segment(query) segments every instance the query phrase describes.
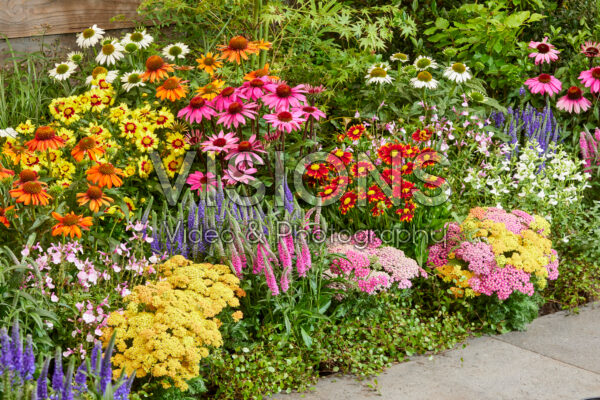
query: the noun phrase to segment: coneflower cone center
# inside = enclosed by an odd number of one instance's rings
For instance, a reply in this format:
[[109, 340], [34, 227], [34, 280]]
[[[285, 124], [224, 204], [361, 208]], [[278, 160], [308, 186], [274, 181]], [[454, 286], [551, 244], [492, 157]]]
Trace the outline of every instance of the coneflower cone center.
[[547, 84], [548, 82], [549, 84], [551, 80], [551, 76], [548, 74], [541, 74], [538, 78], [539, 82]]
[[37, 174], [35, 171], [31, 170], [23, 170], [19, 175], [20, 181], [24, 183], [27, 182], [33, 181], [37, 179]]
[[311, 106], [304, 106], [302, 109], [302, 111], [308, 113], [312, 113], [316, 111], [316, 108]]
[[231, 114], [236, 114], [242, 112], [243, 108], [243, 106], [238, 102], [234, 102], [230, 104], [228, 108], [228, 112]]
[[98, 77], [96, 76], [103, 74], [107, 74], [108, 72], [109, 71], [105, 68], [101, 66], [98, 66], [97, 68], [96, 66], [92, 72], [92, 76], [94, 79]]
[[423, 69], [421, 68], [426, 68], [430, 66], [431, 65], [431, 61], [429, 59], [425, 58], [422, 58], [417, 61], [417, 67]]
[[135, 84], [135, 83], [139, 83], [140, 81], [141, 80], [139, 75], [137, 74], [132, 74], [128, 76], [128, 83]]
[[108, 55], [112, 54], [115, 50], [115, 48], [113, 44], [107, 44], [103, 46], [102, 47], [102, 53], [106, 55]]
[[101, 189], [99, 187], [95, 186], [90, 186], [87, 191], [86, 193], [89, 198], [93, 200], [97, 200], [102, 198], [103, 197], [103, 193]]
[[88, 39], [94, 36], [95, 32], [93, 29], [89, 28], [83, 31], [83, 37], [86, 39]]
[[453, 71], [459, 74], [461, 74], [465, 72], [466, 70], [466, 68], [464, 64], [460, 63], [454, 63], [451, 68], [452, 68]]
[[600, 67], [596, 67], [592, 69], [591, 74], [594, 79], [599, 79], [600, 81]]
[[139, 32], [134, 32], [133, 34], [132, 32], [130, 39], [134, 42], [139, 42], [143, 40], [143, 34]]
[[232, 87], [226, 87], [226, 88], [222, 90], [220, 94], [222, 97], [226, 97], [230, 96], [234, 93], [235, 89]]
[[245, 38], [242, 36], [237, 36], [233, 38], [232, 38], [229, 43], [229, 47], [233, 50], [241, 51], [247, 49], [249, 41]]
[[61, 64], [56, 68], [56, 72], [59, 74], [63, 74], [69, 71], [69, 66], [65, 64]]
[[96, 146], [96, 142], [93, 138], [87, 137], [88, 138], [83, 138], [79, 143], [79, 147], [83, 150], [88, 150], [92, 149]]
[[160, 56], [154, 55], [148, 58], [146, 62], [146, 66], [149, 71], [156, 71], [163, 67], [164, 63], [163, 59]]
[[278, 119], [283, 122], [288, 122], [292, 121], [293, 118], [291, 113], [286, 111], [285, 111], [278, 113]]
[[213, 57], [205, 57], [203, 61], [203, 64], [206, 66], [210, 66], [214, 65], [215, 61]]
[[291, 87], [286, 84], [281, 84], [277, 86], [276, 91], [277, 96], [280, 97], [284, 98], [289, 97], [292, 93]]
[[206, 105], [206, 100], [199, 96], [192, 98], [192, 100], [190, 102], [190, 107], [194, 109], [198, 109], [204, 107], [205, 103]]
[[23, 191], [26, 193], [33, 195], [41, 193], [42, 189], [42, 187], [40, 183], [32, 181], [28, 182], [23, 183]]
[[417, 78], [419, 81], [428, 82], [432, 80], [432, 74], [426, 71], [421, 71], [417, 76]]
[[98, 170], [101, 174], [106, 175], [111, 175], [115, 173], [115, 169], [113, 165], [106, 163], [108, 164], [103, 164], [99, 166]]
[[72, 214], [67, 214], [63, 219], [63, 225], [68, 226], [73, 226], [78, 224], [80, 220], [80, 218], [78, 215]]
[[375, 69], [374, 67], [370, 73], [371, 78], [372, 77], [378, 77], [383, 78], [387, 76], [387, 71], [384, 69], [380, 67], [376, 67]]
[[264, 82], [260, 79], [255, 78], [250, 81], [250, 86], [253, 87], [260, 87], [264, 86]]
[[213, 145], [218, 147], [222, 147], [226, 145], [227, 143], [227, 141], [223, 138], [217, 138], [217, 139], [213, 141]]
[[172, 90], [176, 89], [179, 85], [179, 83], [178, 79], [171, 77], [173, 78], [169, 78], [164, 82], [163, 87], [164, 89], [168, 90]]
[[577, 100], [581, 99], [582, 95], [582, 91], [577, 87], [573, 86], [574, 87], [570, 87], [567, 93], [567, 97], [571, 100]]
[[174, 46], [169, 49], [169, 53], [171, 56], [175, 56], [175, 57], [180, 55], [184, 51], [178, 46]]
[[248, 141], [241, 141], [238, 146], [238, 150], [241, 152], [246, 151], [250, 151], [252, 148], [252, 144]]
[[35, 138], [38, 140], [49, 140], [54, 138], [55, 137], [55, 133], [54, 129], [48, 126], [42, 126], [38, 128], [37, 129], [35, 133]]
[[542, 43], [540, 43], [537, 47], [538, 52], [542, 54], [548, 53], [550, 50], [550, 46], [546, 44]]

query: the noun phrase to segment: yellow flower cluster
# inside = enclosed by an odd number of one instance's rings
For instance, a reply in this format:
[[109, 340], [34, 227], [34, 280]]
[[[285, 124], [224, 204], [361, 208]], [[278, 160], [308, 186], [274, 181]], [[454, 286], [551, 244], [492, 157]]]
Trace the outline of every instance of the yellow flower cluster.
[[[226, 306], [239, 307], [239, 300], [236, 296], [244, 293], [239, 287], [239, 280], [226, 265], [195, 264], [181, 256], [174, 256], [159, 267], [158, 272], [163, 280], [135, 287], [127, 299], [128, 305], [125, 311], [112, 313], [108, 319], [108, 326], [104, 331], [103, 338], [106, 344], [116, 331], [114, 363], [116, 367], [114, 374], [118, 375], [123, 367], [128, 376], [135, 371], [138, 377], [149, 375], [159, 379], [162, 385], [167, 388], [173, 384], [182, 390], [187, 390], [186, 381], [199, 375], [199, 363], [201, 359], [208, 356], [210, 347], [220, 347], [223, 343], [219, 329], [221, 322], [217, 317]], [[236, 321], [242, 318], [241, 311], [236, 311], [233, 316]]]

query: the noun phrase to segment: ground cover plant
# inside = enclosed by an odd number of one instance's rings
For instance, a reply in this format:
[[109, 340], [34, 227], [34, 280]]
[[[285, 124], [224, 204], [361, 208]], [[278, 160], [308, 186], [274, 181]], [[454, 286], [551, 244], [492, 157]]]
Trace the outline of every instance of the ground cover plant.
[[[340, 372], [367, 377], [414, 354], [432, 354], [452, 347], [471, 335], [522, 330], [541, 313], [576, 307], [598, 298], [600, 218], [598, 191], [600, 158], [600, 44], [597, 2], [508, 2], [497, 0], [484, 3], [432, 2], [425, 8], [417, 2], [251, 1], [200, 2], [146, 0], [139, 10], [152, 24], [117, 34], [94, 25], [75, 35], [76, 47], [63, 53], [10, 54], [10, 64], [0, 72], [0, 366], [0, 390], [7, 399], [126, 399], [259, 398], [283, 391], [304, 390], [320, 376]], [[577, 18], [577, 28], [564, 22]]]

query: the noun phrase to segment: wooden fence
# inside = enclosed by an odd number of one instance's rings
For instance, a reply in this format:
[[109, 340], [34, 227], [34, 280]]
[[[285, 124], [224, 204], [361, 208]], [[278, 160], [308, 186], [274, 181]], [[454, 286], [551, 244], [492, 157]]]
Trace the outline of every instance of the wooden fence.
[[[103, 29], [111, 29], [126, 28], [134, 26], [133, 20], [137, 17], [136, 10], [142, 0], [0, 0], [0, 34], [10, 38], [28, 37], [43, 34], [59, 34], [80, 32], [91, 25], [96, 24]], [[111, 22], [112, 17], [119, 17], [117, 21]]]

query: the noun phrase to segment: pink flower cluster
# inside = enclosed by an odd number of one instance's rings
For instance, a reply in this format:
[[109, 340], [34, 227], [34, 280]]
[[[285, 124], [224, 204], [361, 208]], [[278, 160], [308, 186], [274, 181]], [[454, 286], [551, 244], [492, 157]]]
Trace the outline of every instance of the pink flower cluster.
[[579, 141], [581, 152], [582, 158], [584, 159], [586, 167], [586, 172], [591, 173], [591, 169], [592, 165], [600, 165], [600, 128], [596, 128], [593, 136], [587, 132], [580, 132], [580, 141]]
[[355, 284], [360, 291], [371, 294], [390, 289], [393, 284], [397, 283], [398, 288], [403, 289], [410, 288], [412, 284], [411, 279], [421, 276], [427, 277], [426, 273], [413, 259], [407, 258], [401, 250], [388, 246], [382, 246], [382, 242], [373, 231], [359, 231], [351, 237], [345, 238], [340, 235], [333, 235], [328, 241], [327, 252], [343, 255], [334, 259], [331, 263], [329, 274], [330, 278], [342, 277], [349, 283]]

